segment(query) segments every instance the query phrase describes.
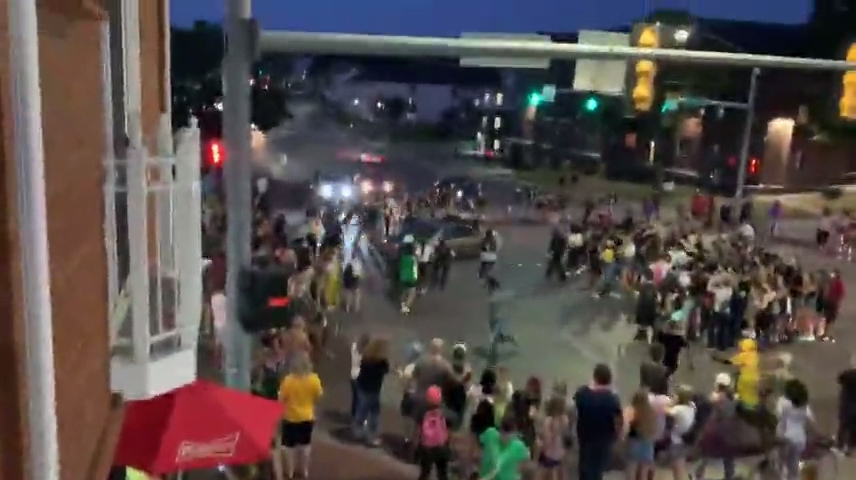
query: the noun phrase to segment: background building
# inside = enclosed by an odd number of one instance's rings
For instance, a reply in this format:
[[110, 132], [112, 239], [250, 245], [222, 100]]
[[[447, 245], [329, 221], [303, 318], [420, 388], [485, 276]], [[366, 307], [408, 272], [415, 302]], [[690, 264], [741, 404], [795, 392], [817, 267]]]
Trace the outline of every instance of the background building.
[[[113, 458], [113, 445], [121, 419], [121, 403], [111, 396], [108, 281], [108, 262], [105, 250], [104, 162], [114, 129], [118, 140], [124, 139], [129, 112], [140, 111], [145, 136], [153, 139], [161, 112], [168, 110], [168, 85], [163, 74], [169, 62], [164, 33], [168, 23], [167, 2], [130, 0], [46, 0], [38, 2], [39, 43], [53, 316], [59, 446], [63, 480], [88, 480], [105, 478]], [[0, 300], [0, 363], [5, 391], [0, 402], [0, 478], [7, 480], [31, 479], [26, 464], [28, 437], [22, 289], [17, 212], [10, 75], [8, 0], [0, 0], [0, 152], [0, 289], [5, 293]], [[146, 81], [128, 81], [135, 76]]]

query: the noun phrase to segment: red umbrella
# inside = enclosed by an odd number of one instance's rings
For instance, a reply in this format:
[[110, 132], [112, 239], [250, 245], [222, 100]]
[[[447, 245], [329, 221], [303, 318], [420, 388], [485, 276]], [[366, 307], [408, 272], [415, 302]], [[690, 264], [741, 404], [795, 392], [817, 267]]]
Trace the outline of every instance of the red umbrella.
[[277, 402], [208, 382], [199, 380], [148, 400], [128, 402], [114, 461], [115, 465], [128, 466], [156, 475], [160, 475], [201, 468], [252, 463], [269, 457], [273, 440], [284, 408]]

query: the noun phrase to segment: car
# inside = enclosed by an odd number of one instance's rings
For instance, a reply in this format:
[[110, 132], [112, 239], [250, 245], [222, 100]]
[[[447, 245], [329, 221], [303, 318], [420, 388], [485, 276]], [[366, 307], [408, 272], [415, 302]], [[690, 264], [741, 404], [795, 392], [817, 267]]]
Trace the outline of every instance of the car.
[[465, 219], [453, 218], [436, 219], [416, 217], [412, 217], [404, 220], [398, 235], [388, 239], [384, 242], [381, 250], [388, 260], [397, 259], [399, 250], [406, 237], [412, 236], [417, 243], [435, 243], [441, 240], [445, 240], [447, 244], [454, 253], [457, 259], [469, 259], [478, 258], [482, 236], [476, 223]]
[[450, 176], [444, 177], [435, 182], [434, 187], [435, 194], [439, 196], [443, 196], [451, 194], [458, 199], [462, 199], [475, 200], [482, 197], [482, 184], [470, 176]]
[[373, 197], [387, 195], [394, 193], [399, 183], [381, 169], [371, 168], [367, 166], [362, 166], [354, 176], [355, 183], [359, 186], [360, 193], [365, 197]]
[[322, 200], [334, 202], [351, 201], [355, 199], [358, 194], [353, 175], [340, 173], [316, 173], [312, 188]]
[[367, 164], [379, 164], [384, 162], [384, 158], [382, 155], [366, 152], [364, 152], [359, 154], [358, 158], [360, 162]]

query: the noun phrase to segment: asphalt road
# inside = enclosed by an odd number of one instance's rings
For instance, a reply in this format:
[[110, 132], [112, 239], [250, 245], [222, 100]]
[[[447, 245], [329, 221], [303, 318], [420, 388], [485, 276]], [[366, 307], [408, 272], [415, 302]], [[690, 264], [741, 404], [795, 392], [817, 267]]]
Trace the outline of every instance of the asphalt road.
[[[627, 306], [627, 300], [592, 299], [579, 280], [562, 287], [547, 283], [543, 278], [548, 226], [504, 226], [499, 229], [504, 241], [496, 272], [509, 298], [498, 311], [518, 341], [519, 348], [506, 347], [499, 358], [517, 384], [534, 374], [549, 383], [561, 379], [572, 385], [586, 384], [596, 363], [612, 365], [619, 391], [628, 396], [637, 385], [637, 366], [644, 355], [643, 346], [629, 342], [635, 329], [619, 318]], [[310, 115], [267, 140], [274, 159], [278, 153], [287, 153], [288, 163], [275, 175], [274, 188], [282, 188], [284, 192], [275, 196], [276, 208], [290, 208], [292, 200], [287, 179], [308, 178], [315, 169], [333, 168], [349, 160], [338, 154], [344, 151], [366, 151], [385, 155], [384, 169], [397, 178], [403, 179], [408, 189], [423, 190], [440, 176], [466, 173], [481, 178], [490, 202], [501, 207], [511, 200], [515, 183], [505, 170], [487, 168], [473, 162], [456, 159], [447, 145], [415, 144], [389, 144], [365, 138], [318, 115]], [[468, 344], [476, 366], [483, 362], [479, 352], [486, 350], [488, 335], [488, 294], [477, 279], [475, 263], [462, 261], [454, 264], [446, 291], [433, 291], [417, 300], [413, 313], [404, 317], [382, 294], [382, 276], [377, 271], [370, 280], [362, 314], [342, 319], [343, 332], [355, 336], [366, 331], [390, 336], [397, 347], [394, 353], [402, 357], [408, 344], [414, 341], [426, 342], [435, 337]], [[836, 374], [848, 364], [848, 347], [856, 342], [856, 330], [851, 319], [856, 311], [856, 302], [847, 297], [836, 332], [837, 343], [808, 343], [782, 347], [795, 355], [795, 372], [809, 383], [820, 422], [831, 428], [837, 403]], [[839, 267], [848, 285], [856, 285], [856, 267], [850, 263], [838, 262], [789, 241], [776, 243], [778, 249], [813, 267]], [[711, 361], [707, 352], [697, 351], [693, 369], [683, 368], [678, 374], [679, 380], [706, 391], [722, 367]], [[781, 226], [789, 238], [810, 238], [815, 227], [808, 221], [792, 221]], [[387, 402], [397, 406], [399, 392], [388, 388]]]

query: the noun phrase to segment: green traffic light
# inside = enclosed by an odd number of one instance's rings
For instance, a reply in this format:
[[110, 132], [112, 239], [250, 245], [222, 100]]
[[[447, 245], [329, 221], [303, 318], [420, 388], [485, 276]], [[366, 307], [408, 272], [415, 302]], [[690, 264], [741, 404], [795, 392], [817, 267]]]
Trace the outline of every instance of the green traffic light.
[[530, 106], [538, 106], [541, 102], [542, 99], [540, 94], [536, 92], [534, 92], [530, 94], [528, 98], [528, 102]]
[[592, 97], [589, 97], [585, 102], [584, 107], [586, 111], [592, 112], [597, 110], [599, 106], [599, 102], [596, 98]]

